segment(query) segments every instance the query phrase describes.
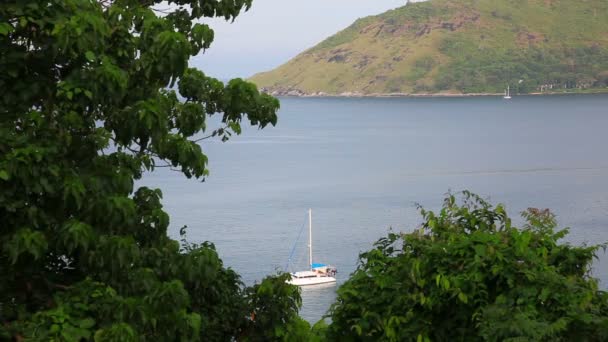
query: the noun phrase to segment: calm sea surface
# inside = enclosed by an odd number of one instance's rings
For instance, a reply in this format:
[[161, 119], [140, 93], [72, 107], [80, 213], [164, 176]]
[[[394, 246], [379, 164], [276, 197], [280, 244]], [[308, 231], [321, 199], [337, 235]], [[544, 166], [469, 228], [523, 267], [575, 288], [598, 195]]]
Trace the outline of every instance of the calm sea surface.
[[[390, 230], [410, 231], [421, 222], [414, 204], [419, 203], [430, 209], [437, 209], [447, 191], [471, 190], [496, 203], [504, 203], [513, 217], [528, 207], [550, 208], [557, 214], [560, 226], [572, 228], [567, 241], [575, 244], [607, 242], [608, 236], [608, 95], [582, 96], [516, 97], [510, 101], [492, 97], [480, 98], [283, 99], [277, 127], [262, 130], [250, 129], [226, 143], [205, 141], [203, 147], [210, 160], [211, 176], [203, 183], [185, 178], [181, 174], [160, 169], [147, 177], [140, 183], [162, 188], [164, 195], [164, 204], [171, 216], [171, 235], [177, 239], [180, 226], [188, 225], [188, 239], [195, 242], [214, 241], [226, 265], [236, 270], [248, 285], [284, 268], [305, 219], [308, 207], [313, 209], [313, 240], [315, 261], [330, 263], [338, 267], [338, 286], [356, 268], [358, 255]], [[335, 286], [304, 289], [302, 315], [312, 323], [321, 318], [335, 298]], [[608, 288], [608, 256], [602, 254], [593, 272]], [[306, 267], [305, 231], [294, 255], [295, 269]]]

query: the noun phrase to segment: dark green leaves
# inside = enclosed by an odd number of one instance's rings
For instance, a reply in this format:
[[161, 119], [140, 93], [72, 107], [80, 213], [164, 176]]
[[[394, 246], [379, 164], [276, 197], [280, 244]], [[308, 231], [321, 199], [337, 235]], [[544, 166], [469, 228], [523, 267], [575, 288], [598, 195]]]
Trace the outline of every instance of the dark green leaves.
[[202, 104], [198, 103], [194, 103], [190, 102], [178, 106], [178, 110], [176, 112], [175, 125], [181, 134], [188, 136], [190, 136], [200, 131], [204, 131], [206, 127], [205, 125], [206, 115], [205, 110]]
[[185, 36], [178, 32], [164, 31], [155, 36], [149, 55], [145, 56], [149, 58], [148, 71], [150, 75], [161, 74], [166, 78], [166, 82], [171, 81], [170, 86], [172, 87], [176, 80], [183, 74], [187, 67], [189, 58], [191, 53], [191, 47]]
[[48, 248], [48, 243], [46, 237], [42, 232], [33, 230], [28, 228], [21, 228], [14, 233], [11, 239], [4, 242], [3, 250], [10, 259], [12, 264], [16, 264], [20, 257], [33, 257], [33, 259], [40, 259], [46, 252]]
[[85, 223], [72, 220], [67, 222], [62, 229], [61, 234], [62, 241], [65, 246], [66, 250], [70, 253], [78, 249], [87, 250], [92, 242], [94, 238], [94, 234], [93, 230], [91, 226]]
[[[187, 66], [190, 57], [209, 47], [214, 37], [211, 27], [193, 21], [203, 16], [220, 16], [230, 20], [252, 4], [250, 0], [213, 1], [173, 0], [168, 10], [159, 9], [161, 1], [105, 1], [51, 0], [42, 3], [34, 1], [5, 1], [0, 3], [0, 164], [0, 340], [115, 341], [223, 341], [270, 334], [274, 324], [251, 324], [252, 303], [266, 303], [261, 315], [279, 319], [290, 326], [277, 336], [295, 336], [293, 331], [307, 332], [306, 326], [296, 315], [299, 299], [297, 291], [280, 280], [273, 281], [273, 293], [248, 294], [237, 273], [225, 267], [211, 244], [181, 246], [167, 236], [169, 216], [163, 209], [160, 189], [135, 188], [135, 181], [159, 166], [181, 171], [186, 177], [206, 177], [208, 158], [199, 142], [207, 138], [222, 140], [239, 133], [244, 119], [261, 128], [276, 123], [278, 101], [260, 94], [254, 86], [239, 80], [226, 85]], [[207, 133], [207, 115], [224, 115], [224, 127]], [[168, 89], [179, 81], [178, 89]]]
[[[190, 4], [192, 8], [191, 16], [192, 18], [211, 17], [223, 17], [227, 20], [235, 19], [243, 9], [248, 10], [251, 6], [253, 0], [216, 0], [212, 1], [192, 1]], [[169, 3], [173, 3], [183, 5], [190, 2], [186, 0], [170, 0]]]
[[250, 326], [247, 331], [244, 340], [249, 341], [268, 341], [272, 340], [287, 341], [307, 341], [310, 328], [309, 324], [296, 315], [301, 304], [300, 290], [295, 286], [286, 284], [286, 280], [291, 276], [287, 274], [276, 276], [265, 278], [260, 284], [255, 285], [247, 291], [247, 298], [249, 305], [252, 309]]
[[[52, 31], [49, 32], [54, 39], [59, 53], [71, 58], [76, 58], [81, 55], [83, 51], [94, 50], [99, 49], [99, 43], [104, 41], [110, 32], [109, 26], [101, 14], [100, 8], [92, 2], [86, 3], [82, 5], [69, 0], [63, 9], [65, 12], [54, 13], [57, 17], [53, 24]], [[68, 12], [73, 15], [67, 16]]]
[[195, 24], [192, 28], [191, 33], [193, 49], [193, 54], [197, 54], [201, 49], [208, 49], [213, 41], [214, 39], [214, 32], [208, 25], [202, 24]]
[[422, 229], [399, 236], [392, 234], [378, 242], [373, 250], [363, 253], [358, 269], [338, 291], [338, 299], [331, 310], [332, 323], [328, 331], [330, 339], [360, 340], [365, 339], [395, 341], [410, 340], [463, 341], [492, 340], [570, 340], [577, 336], [584, 336], [589, 340], [600, 340], [606, 337], [608, 317], [604, 308], [608, 305], [606, 293], [598, 291], [597, 280], [589, 277], [590, 266], [598, 247], [575, 247], [558, 243], [558, 239], [564, 236], [563, 232], [555, 233], [555, 217], [547, 210], [530, 209], [523, 214], [526, 221], [523, 229], [513, 228], [503, 206], [493, 207], [474, 194], [464, 192], [461, 206], [454, 195], [447, 197], [439, 214], [422, 210], [424, 221]]
[[251, 124], [258, 125], [262, 128], [269, 124], [275, 125], [277, 121], [276, 113], [280, 106], [278, 100], [265, 94], [260, 94], [255, 86], [251, 83], [239, 79], [235, 79], [230, 81], [226, 87], [224, 94], [224, 122], [236, 121], [240, 121], [244, 113], [247, 113]]

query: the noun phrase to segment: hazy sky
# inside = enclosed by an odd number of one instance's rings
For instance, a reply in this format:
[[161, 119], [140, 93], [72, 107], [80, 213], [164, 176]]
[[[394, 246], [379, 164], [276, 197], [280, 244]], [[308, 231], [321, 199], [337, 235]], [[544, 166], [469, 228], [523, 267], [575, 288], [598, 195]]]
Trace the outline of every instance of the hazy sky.
[[222, 20], [215, 20], [208, 22], [215, 31], [215, 41], [207, 52], [191, 59], [191, 63], [209, 75], [220, 78], [248, 77], [258, 72], [271, 69], [285, 62], [299, 53], [349, 25], [358, 18], [380, 13], [406, 4], [405, 0], [254, 0], [251, 10], [242, 14], [234, 23], [228, 23]]

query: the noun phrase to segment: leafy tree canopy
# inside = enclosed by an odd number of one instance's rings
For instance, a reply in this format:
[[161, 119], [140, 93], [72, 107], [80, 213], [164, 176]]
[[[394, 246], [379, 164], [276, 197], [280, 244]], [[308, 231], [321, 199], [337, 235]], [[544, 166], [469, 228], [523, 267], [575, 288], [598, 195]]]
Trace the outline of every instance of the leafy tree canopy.
[[557, 242], [567, 234], [569, 230], [556, 230], [555, 216], [547, 210], [530, 209], [522, 214], [526, 222], [521, 229], [514, 228], [502, 205], [494, 207], [470, 193], [464, 193], [464, 204], [458, 204], [454, 196], [448, 196], [440, 213], [422, 210], [424, 222], [420, 229], [408, 234], [392, 234], [378, 241], [374, 249], [361, 255], [360, 265], [351, 277], [338, 291], [338, 298], [331, 310], [332, 324], [325, 330], [330, 340], [353, 341], [366, 340], [375, 341], [608, 341], [608, 293], [598, 289], [598, 282], [589, 275], [591, 263], [600, 246], [575, 247]]
[[[67, 341], [94, 339], [98, 341], [253, 340], [291, 339], [304, 324], [296, 315], [301, 301], [297, 290], [285, 284], [285, 276], [271, 277], [253, 288], [245, 288], [237, 274], [223, 265], [212, 244], [194, 245], [174, 241], [167, 236], [169, 218], [161, 206], [162, 191], [133, 185], [146, 172], [162, 166], [177, 169], [190, 179], [207, 176], [207, 159], [197, 141], [211, 137], [224, 140], [240, 132], [243, 121], [260, 128], [277, 123], [278, 100], [258, 92], [255, 86], [239, 79], [224, 84], [187, 65], [189, 58], [209, 47], [213, 40], [213, 30], [203, 22], [205, 18], [220, 17], [231, 20], [251, 6], [252, 0], [5, 0], [0, 3], [0, 253], [0, 340]], [[224, 125], [212, 131], [207, 128], [206, 117], [220, 114]], [[268, 322], [282, 323], [278, 329]]]

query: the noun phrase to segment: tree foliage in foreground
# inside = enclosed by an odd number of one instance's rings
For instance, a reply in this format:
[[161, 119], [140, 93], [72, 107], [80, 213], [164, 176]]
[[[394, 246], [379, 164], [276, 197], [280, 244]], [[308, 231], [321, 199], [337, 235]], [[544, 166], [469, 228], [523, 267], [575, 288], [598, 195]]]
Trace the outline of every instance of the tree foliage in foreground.
[[[188, 59], [210, 46], [214, 31], [200, 20], [219, 16], [232, 21], [240, 12], [249, 8], [252, 0], [146, 0], [4, 0], [0, 7], [0, 340], [67, 341], [94, 339], [98, 341], [253, 340], [289, 339], [303, 323], [296, 314], [301, 301], [297, 290], [285, 284], [285, 276], [271, 277], [253, 288], [245, 288], [236, 272], [224, 266], [212, 244], [195, 245], [181, 244], [167, 237], [169, 218], [161, 206], [161, 190], [133, 186], [144, 172], [167, 166], [189, 177], [201, 178], [207, 175], [207, 159], [197, 141], [212, 137], [224, 140], [240, 132], [243, 120], [260, 128], [277, 123], [278, 100], [257, 92], [256, 87], [237, 78], [226, 85], [188, 66]], [[214, 130], [207, 129], [206, 117], [221, 114], [223, 126]]]
[[501, 205], [494, 207], [474, 195], [464, 193], [464, 204], [458, 204], [453, 196], [448, 197], [439, 213], [421, 210], [425, 221], [420, 229], [410, 234], [392, 234], [378, 241], [374, 249], [362, 254], [359, 267], [338, 291], [338, 299], [331, 309], [332, 322], [327, 331], [328, 340], [355, 341], [363, 340], [410, 341], [608, 341], [608, 293], [598, 289], [598, 281], [590, 277], [590, 266], [600, 246], [577, 247], [557, 242], [568, 234], [568, 230], [556, 230], [556, 218], [547, 210], [530, 209], [522, 214], [525, 222], [521, 229], [515, 228]]

